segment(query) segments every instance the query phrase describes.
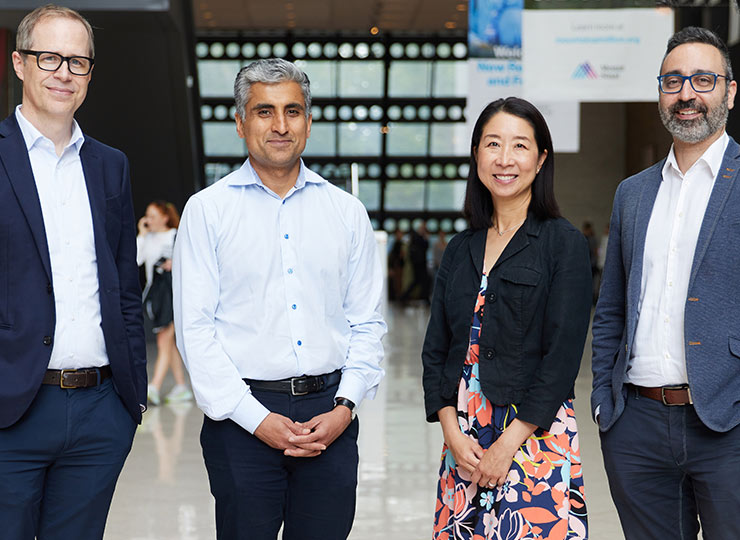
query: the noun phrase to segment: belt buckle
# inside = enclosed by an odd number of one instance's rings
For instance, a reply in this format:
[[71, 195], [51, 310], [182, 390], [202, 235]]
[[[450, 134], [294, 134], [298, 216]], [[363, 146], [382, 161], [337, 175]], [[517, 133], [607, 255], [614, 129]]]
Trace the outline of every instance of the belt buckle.
[[291, 378], [290, 380], [291, 394], [294, 396], [299, 396], [306, 395], [310, 392], [306, 391], [300, 392], [295, 389], [295, 382], [298, 381], [305, 381], [305, 378]]
[[71, 389], [78, 388], [75, 386], [69, 386], [65, 385], [64, 380], [65, 374], [68, 373], [74, 373], [78, 371], [75, 369], [62, 369], [60, 372], [60, 387], [63, 389]]
[[686, 389], [688, 397], [688, 404], [693, 405], [693, 401], [689, 387], [684, 385], [679, 385], [676, 386], [661, 387], [661, 397], [662, 403], [666, 406], [681, 406], [686, 404], [684, 403], [669, 403], [666, 401], [666, 397], [665, 390], [681, 390]]

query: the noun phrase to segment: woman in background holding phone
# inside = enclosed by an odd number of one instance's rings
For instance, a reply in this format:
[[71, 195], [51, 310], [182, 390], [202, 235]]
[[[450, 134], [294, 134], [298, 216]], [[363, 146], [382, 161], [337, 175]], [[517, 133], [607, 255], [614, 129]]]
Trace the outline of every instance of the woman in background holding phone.
[[175, 344], [172, 298], [171, 260], [177, 228], [179, 224], [179, 215], [173, 204], [165, 201], [153, 201], [148, 205], [145, 215], [138, 221], [137, 252], [137, 263], [145, 266], [146, 282], [143, 297], [145, 311], [151, 320], [157, 343], [157, 355], [153, 376], [148, 387], [148, 400], [154, 405], [161, 404], [160, 391], [168, 370], [171, 368], [176, 385], [164, 399], [169, 402], [186, 401], [192, 399], [192, 393], [186, 384], [183, 363]]

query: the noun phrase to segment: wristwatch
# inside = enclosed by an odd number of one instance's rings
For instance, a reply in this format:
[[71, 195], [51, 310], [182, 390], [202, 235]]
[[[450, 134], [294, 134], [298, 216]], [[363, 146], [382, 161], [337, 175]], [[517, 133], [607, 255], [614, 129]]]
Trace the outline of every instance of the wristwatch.
[[346, 407], [350, 410], [351, 414], [351, 420], [354, 420], [356, 415], [355, 408], [355, 403], [348, 399], [343, 397], [335, 397], [334, 401], [335, 407], [342, 406]]

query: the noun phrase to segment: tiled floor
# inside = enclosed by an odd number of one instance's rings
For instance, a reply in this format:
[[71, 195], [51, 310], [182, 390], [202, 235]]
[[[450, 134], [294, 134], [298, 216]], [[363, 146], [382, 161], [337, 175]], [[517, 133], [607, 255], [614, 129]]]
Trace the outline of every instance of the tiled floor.
[[[392, 308], [388, 315], [389, 334], [385, 338], [387, 374], [375, 400], [366, 402], [361, 406], [360, 471], [356, 519], [350, 540], [420, 540], [430, 538], [435, 495], [435, 487], [441, 447], [440, 426], [425, 423], [422, 403], [420, 349], [428, 315], [426, 308], [405, 308]], [[151, 408], [137, 434], [132, 452], [120, 479], [109, 517], [106, 540], [202, 540], [215, 538], [213, 507], [198, 440], [202, 415], [194, 404], [181, 404]], [[576, 403], [592, 540], [615, 540], [623, 538], [616, 514], [610, 498], [603, 468], [596, 428], [589, 416], [588, 398], [590, 390], [590, 344], [587, 344], [581, 371], [576, 386]]]

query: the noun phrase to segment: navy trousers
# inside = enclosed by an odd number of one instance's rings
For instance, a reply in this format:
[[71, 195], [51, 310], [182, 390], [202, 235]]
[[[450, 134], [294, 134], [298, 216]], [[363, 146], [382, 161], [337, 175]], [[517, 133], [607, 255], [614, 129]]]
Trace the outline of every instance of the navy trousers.
[[98, 540], [102, 538], [108, 512], [116, 482], [131, 447], [136, 425], [113, 388], [112, 380], [108, 379], [96, 387], [77, 389], [63, 389], [57, 386], [42, 385], [31, 407], [17, 423], [0, 431], [0, 536], [5, 540]]
[[[357, 418], [320, 456], [308, 458], [285, 457], [281, 451], [270, 447], [231, 420], [215, 421], [205, 417], [201, 435], [201, 443], [211, 489], [216, 503], [217, 540], [275, 540], [283, 524], [283, 540], [345, 540], [349, 534], [354, 517], [356, 496], [358, 453], [357, 445], [358, 425]], [[253, 390], [255, 397], [271, 411], [298, 421], [306, 421], [333, 408], [335, 385], [321, 392], [300, 396], [272, 392]]]
[[704, 540], [740, 540], [740, 426], [726, 433], [713, 432], [704, 426], [692, 406], [666, 406], [659, 402], [639, 395], [632, 389], [628, 394], [624, 412], [609, 431], [601, 434], [602, 449], [612, 497], [617, 508], [626, 540], [696, 540], [700, 525]]

